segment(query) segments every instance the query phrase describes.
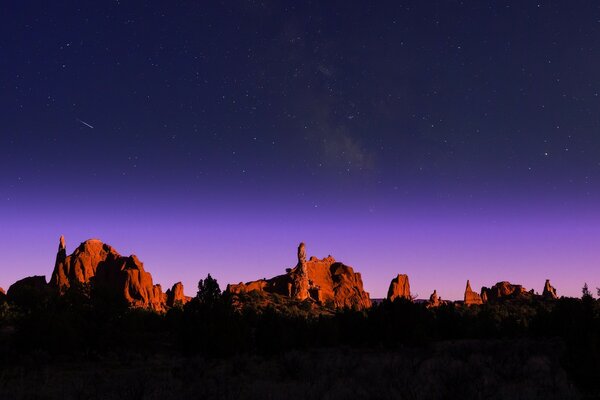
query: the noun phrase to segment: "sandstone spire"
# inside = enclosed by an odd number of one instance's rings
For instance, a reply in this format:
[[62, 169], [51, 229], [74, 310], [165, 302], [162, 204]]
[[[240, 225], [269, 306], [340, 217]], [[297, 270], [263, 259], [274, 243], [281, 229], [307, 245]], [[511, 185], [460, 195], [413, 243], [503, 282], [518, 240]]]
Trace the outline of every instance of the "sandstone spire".
[[59, 239], [59, 244], [56, 258], [55, 265], [51, 278], [50, 283], [59, 289], [59, 292], [62, 292], [67, 289], [70, 285], [69, 278], [64, 274], [67, 267], [65, 264], [67, 256], [66, 251], [66, 243], [65, 239], [62, 234]]
[[429, 308], [437, 307], [441, 305], [441, 300], [438, 295], [436, 290], [434, 290], [429, 299], [427, 306]]
[[306, 257], [306, 251], [304, 242], [301, 242], [298, 247], [298, 264], [294, 270], [292, 274], [292, 297], [299, 300], [305, 300], [310, 296], [309, 291], [310, 287], [307, 268]]
[[464, 297], [464, 304], [467, 305], [475, 305], [482, 304], [483, 302], [481, 297], [478, 293], [474, 292], [471, 288], [470, 282], [468, 279], [467, 282]]
[[298, 247], [298, 253], [297, 251], [298, 260], [298, 264], [300, 265], [305, 263], [306, 261], [306, 254], [305, 243], [303, 242], [301, 242]]
[[393, 301], [397, 298], [403, 298], [408, 300], [412, 300], [410, 292], [410, 288], [409, 279], [406, 274], [398, 274], [397, 277], [392, 280], [390, 284], [387, 296], [387, 300]]
[[64, 251], [66, 252], [66, 243], [64, 235], [61, 235], [59, 239], [59, 246], [58, 250], [59, 252]]

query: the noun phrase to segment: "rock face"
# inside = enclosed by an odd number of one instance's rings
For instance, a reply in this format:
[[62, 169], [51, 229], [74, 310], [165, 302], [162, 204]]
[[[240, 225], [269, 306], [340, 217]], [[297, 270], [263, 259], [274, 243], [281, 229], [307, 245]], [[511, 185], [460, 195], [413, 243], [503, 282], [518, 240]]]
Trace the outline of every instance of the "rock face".
[[409, 279], [406, 274], [398, 274], [397, 277], [392, 280], [389, 287], [387, 297], [388, 300], [393, 301], [397, 298], [403, 298], [408, 300], [412, 300], [410, 292], [410, 288]]
[[526, 297], [533, 295], [533, 291], [528, 292], [522, 285], [518, 285], [512, 284], [507, 281], [503, 281], [497, 283], [490, 288], [483, 287], [481, 292], [483, 297], [486, 299], [486, 302], [493, 302], [506, 299], [510, 299]]
[[74, 282], [83, 283], [89, 282], [91, 278], [95, 277], [97, 269], [100, 264], [104, 264], [109, 260], [114, 260], [121, 257], [112, 247], [96, 239], [91, 239], [84, 242], [68, 257], [66, 253], [66, 245], [64, 237], [61, 235], [54, 269], [50, 281], [50, 285], [57, 288], [60, 293], [64, 293]]
[[254, 291], [277, 294], [298, 300], [310, 300], [331, 308], [341, 308], [366, 309], [372, 305], [368, 293], [364, 291], [360, 273], [355, 273], [353, 268], [337, 261], [331, 256], [321, 259], [312, 256], [307, 262], [304, 242], [298, 248], [298, 261], [296, 266], [290, 269], [286, 274], [277, 276], [270, 279], [264, 279], [247, 283], [231, 284], [227, 286], [226, 292], [232, 294], [248, 293]]
[[556, 290], [550, 283], [550, 280], [546, 279], [545, 284], [542, 295], [545, 298], [550, 299], [554, 299], [558, 298]]
[[127, 302], [130, 306], [149, 308], [159, 311], [164, 309], [166, 297], [162, 292], [160, 285], [154, 285], [151, 274], [145, 271], [142, 262], [134, 255], [126, 257], [122, 256], [110, 246], [96, 239], [91, 239], [84, 242], [70, 255], [66, 256], [66, 246], [64, 238], [61, 236], [54, 270], [50, 282], [50, 286], [57, 289], [59, 293], [64, 293], [73, 283], [89, 283], [92, 279], [97, 287], [106, 289]]
[[305, 243], [303, 242], [301, 242], [298, 247], [298, 264], [302, 264], [306, 262], [306, 254]]
[[467, 305], [479, 305], [483, 303], [482, 298], [482, 297], [471, 289], [470, 282], [468, 279], [467, 282], [464, 297], [464, 304]]
[[167, 289], [166, 294], [166, 305], [169, 307], [173, 307], [177, 305], [184, 305], [192, 299], [189, 297], [184, 295], [184, 290], [182, 282], [176, 282], [171, 289]]

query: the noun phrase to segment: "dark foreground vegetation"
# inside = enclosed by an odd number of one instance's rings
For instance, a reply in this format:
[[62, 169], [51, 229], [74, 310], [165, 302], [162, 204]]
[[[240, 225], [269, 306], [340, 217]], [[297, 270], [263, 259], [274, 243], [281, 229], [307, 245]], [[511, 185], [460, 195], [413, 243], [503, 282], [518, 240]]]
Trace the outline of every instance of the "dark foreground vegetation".
[[129, 308], [86, 285], [72, 287], [67, 294], [59, 297], [49, 293], [29, 293], [11, 302], [2, 301], [0, 305], [0, 399], [165, 399], [176, 398], [253, 399], [362, 398], [433, 399], [537, 399], [600, 398], [600, 304], [587, 291], [581, 299], [567, 298], [552, 300], [514, 300], [478, 306], [443, 305], [434, 309], [407, 301], [383, 302], [364, 312], [346, 310], [333, 313], [310, 313], [310, 303], [281, 304], [260, 309], [234, 307], [231, 298], [221, 295], [218, 285], [210, 277], [200, 282], [197, 296], [184, 306], [174, 307], [164, 314]]

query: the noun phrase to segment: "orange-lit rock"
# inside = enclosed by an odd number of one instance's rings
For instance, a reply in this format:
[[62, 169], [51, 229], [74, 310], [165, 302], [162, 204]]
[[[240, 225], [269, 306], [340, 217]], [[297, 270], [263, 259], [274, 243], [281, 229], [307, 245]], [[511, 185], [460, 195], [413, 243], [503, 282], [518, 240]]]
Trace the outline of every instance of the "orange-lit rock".
[[50, 281], [50, 285], [58, 289], [60, 293], [64, 293], [74, 282], [85, 283], [89, 282], [91, 278], [95, 276], [99, 264], [111, 260], [117, 259], [121, 257], [112, 247], [96, 239], [91, 239], [84, 242], [69, 256], [66, 255], [66, 246], [64, 237], [61, 235], [55, 266]]
[[151, 274], [145, 271], [142, 262], [134, 255], [126, 257], [120, 255], [114, 248], [96, 239], [91, 239], [84, 242], [70, 255], [66, 256], [66, 245], [64, 239], [61, 235], [55, 267], [50, 282], [50, 286], [56, 288], [60, 293], [64, 293], [73, 283], [88, 283], [93, 279], [95, 285], [108, 289], [126, 301], [130, 306], [149, 308], [159, 311], [164, 309], [166, 299], [159, 285], [154, 285]]
[[[266, 292], [270, 291], [266, 288], [268, 287], [272, 288], [273, 284], [269, 280], [261, 279], [262, 280], [253, 281], [245, 283], [241, 282], [238, 284], [229, 284], [226, 289], [226, 293], [227, 292], [234, 294], [248, 293], [254, 291], [262, 291]], [[289, 293], [286, 294], [289, 295]]]
[[397, 298], [403, 298], [408, 300], [412, 300], [410, 292], [410, 288], [409, 279], [406, 274], [398, 274], [391, 282], [388, 290], [387, 299], [391, 301], [395, 300]]
[[171, 289], [167, 289], [166, 294], [166, 305], [169, 307], [173, 307], [177, 305], [183, 305], [190, 301], [190, 297], [184, 295], [184, 288], [182, 282], [176, 282]]
[[497, 283], [490, 288], [484, 287], [481, 289], [482, 297], [485, 297], [486, 302], [493, 302], [504, 299], [513, 299], [515, 298], [533, 296], [533, 291], [528, 292], [522, 285], [512, 284], [507, 281], [503, 281]]
[[226, 292], [233, 294], [247, 293], [254, 291], [278, 294], [298, 300], [311, 300], [332, 308], [345, 308], [364, 309], [372, 306], [368, 293], [364, 291], [360, 273], [355, 273], [353, 268], [337, 261], [331, 256], [321, 259], [313, 257], [306, 261], [305, 245], [301, 243], [298, 249], [298, 261], [296, 266], [288, 270], [286, 274], [277, 276], [270, 279], [264, 279], [247, 283], [231, 284], [227, 286]]
[[467, 305], [479, 305], [483, 303], [481, 296], [477, 293], [472, 290], [470, 285], [470, 281], [468, 279], [467, 282], [464, 297], [464, 304]]
[[542, 295], [545, 298], [554, 299], [558, 298], [556, 290], [550, 283], [550, 280], [546, 279], [545, 284]]

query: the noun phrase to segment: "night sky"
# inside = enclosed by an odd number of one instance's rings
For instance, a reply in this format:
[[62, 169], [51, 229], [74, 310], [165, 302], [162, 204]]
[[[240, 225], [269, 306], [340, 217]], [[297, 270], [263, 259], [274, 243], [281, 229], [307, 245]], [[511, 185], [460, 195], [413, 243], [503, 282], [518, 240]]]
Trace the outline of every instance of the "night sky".
[[192, 295], [198, 280], [210, 272], [222, 285], [272, 276], [295, 264], [296, 244], [305, 240], [309, 256], [333, 256], [360, 271], [371, 297], [384, 297], [390, 280], [398, 273], [408, 273], [414, 293], [426, 298], [435, 288], [443, 299], [461, 299], [467, 278], [476, 289], [505, 279], [540, 292], [547, 277], [562, 295], [578, 296], [585, 281], [593, 288], [600, 285], [600, 9], [597, 1], [433, 2], [234, 2], [14, 2], [3, 2], [0, 17], [0, 285], [6, 289], [15, 280], [33, 274], [51, 275], [59, 236], [65, 234], [69, 253], [82, 241], [96, 236], [124, 254], [136, 253], [164, 289], [180, 279]]

